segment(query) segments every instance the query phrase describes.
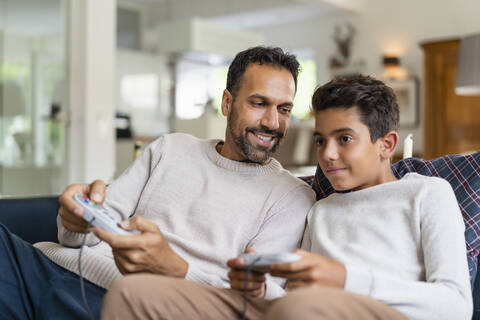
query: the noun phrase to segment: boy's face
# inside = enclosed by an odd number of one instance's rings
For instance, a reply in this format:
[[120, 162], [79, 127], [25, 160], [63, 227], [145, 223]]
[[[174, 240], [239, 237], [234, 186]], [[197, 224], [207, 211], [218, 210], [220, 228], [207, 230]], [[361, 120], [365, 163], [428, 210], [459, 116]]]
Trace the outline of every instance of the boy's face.
[[[315, 130], [314, 137], [317, 148], [317, 154], [318, 162], [323, 172], [336, 191], [349, 190], [359, 190], [385, 182], [385, 176], [388, 175], [385, 171], [386, 166], [383, 165], [381, 155], [381, 138], [372, 144], [370, 136], [369, 128], [361, 122], [359, 110], [356, 106], [349, 108], [332, 108], [316, 112], [315, 117]], [[389, 164], [387, 169], [390, 170]]]

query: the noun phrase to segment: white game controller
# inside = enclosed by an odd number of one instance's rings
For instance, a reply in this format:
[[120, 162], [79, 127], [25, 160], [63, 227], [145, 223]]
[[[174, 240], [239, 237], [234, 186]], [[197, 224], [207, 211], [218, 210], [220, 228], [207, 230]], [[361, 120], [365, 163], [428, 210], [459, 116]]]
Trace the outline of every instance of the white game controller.
[[245, 265], [240, 268], [246, 270], [250, 267], [251, 270], [263, 273], [268, 273], [272, 264], [284, 263], [293, 262], [300, 260], [301, 256], [297, 254], [291, 253], [281, 253], [277, 254], [243, 254], [238, 257], [243, 258]]
[[97, 227], [114, 234], [119, 235], [129, 235], [138, 234], [138, 232], [126, 230], [120, 227], [119, 223], [113, 218], [103, 206], [90, 199], [86, 196], [81, 194], [75, 194], [74, 197], [75, 202], [80, 205], [83, 209], [83, 213], [82, 217], [85, 221], [90, 222], [93, 226]]

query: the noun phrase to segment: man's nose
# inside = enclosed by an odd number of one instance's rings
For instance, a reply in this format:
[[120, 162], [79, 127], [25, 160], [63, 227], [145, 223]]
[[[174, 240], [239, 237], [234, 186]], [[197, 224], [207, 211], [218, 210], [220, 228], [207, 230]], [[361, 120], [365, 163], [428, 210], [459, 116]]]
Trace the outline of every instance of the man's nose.
[[279, 128], [279, 118], [277, 108], [272, 106], [273, 107], [266, 108], [262, 118], [261, 121], [261, 125], [266, 127], [270, 129], [271, 130], [275, 130]]

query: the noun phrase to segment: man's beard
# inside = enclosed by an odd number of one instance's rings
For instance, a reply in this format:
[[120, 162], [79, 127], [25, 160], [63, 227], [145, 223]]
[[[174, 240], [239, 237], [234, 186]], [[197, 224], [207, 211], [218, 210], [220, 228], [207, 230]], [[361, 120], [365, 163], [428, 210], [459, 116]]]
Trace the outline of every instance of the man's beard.
[[[235, 144], [241, 151], [244, 156], [251, 162], [262, 164], [268, 160], [277, 150], [284, 135], [281, 131], [271, 130], [264, 126], [258, 127], [247, 127], [244, 133], [238, 135], [233, 131], [238, 118], [234, 107], [228, 118], [228, 131]], [[258, 145], [254, 146], [248, 138], [249, 133], [255, 134], [256, 133], [265, 133], [273, 136], [272, 138], [276, 140], [270, 148]]]

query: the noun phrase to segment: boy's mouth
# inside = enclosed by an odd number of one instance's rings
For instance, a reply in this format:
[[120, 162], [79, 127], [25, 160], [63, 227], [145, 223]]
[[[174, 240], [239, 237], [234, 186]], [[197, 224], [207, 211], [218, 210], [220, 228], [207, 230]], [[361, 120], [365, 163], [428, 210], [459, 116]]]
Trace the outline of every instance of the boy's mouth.
[[338, 174], [344, 171], [347, 168], [328, 168], [326, 171], [326, 173], [334, 175], [334, 174]]

